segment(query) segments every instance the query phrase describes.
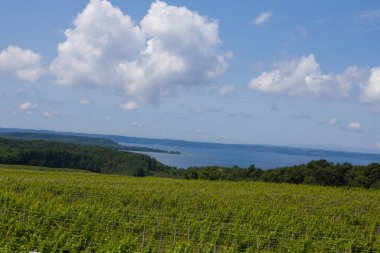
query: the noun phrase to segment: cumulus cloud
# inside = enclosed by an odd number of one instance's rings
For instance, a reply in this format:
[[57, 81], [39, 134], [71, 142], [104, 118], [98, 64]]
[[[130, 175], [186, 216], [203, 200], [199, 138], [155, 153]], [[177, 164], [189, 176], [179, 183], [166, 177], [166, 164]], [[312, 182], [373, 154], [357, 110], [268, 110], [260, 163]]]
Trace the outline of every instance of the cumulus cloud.
[[362, 101], [366, 102], [370, 102], [379, 103], [380, 101], [380, 67], [376, 67], [371, 69], [369, 78], [366, 83], [362, 86], [362, 92], [360, 97]]
[[222, 96], [226, 96], [233, 93], [235, 88], [234, 87], [233, 85], [226, 85], [222, 86], [218, 91], [218, 94]]
[[249, 87], [256, 90], [267, 93], [271, 93], [282, 94], [290, 96], [309, 97], [349, 97], [351, 92], [352, 85], [359, 81], [362, 76], [362, 72], [355, 66], [347, 68], [345, 72], [341, 74], [323, 74], [313, 54], [308, 55], [300, 58], [285, 62], [276, 63], [273, 70], [261, 73], [259, 77], [252, 79], [249, 84]]
[[263, 13], [262, 13], [258, 16], [257, 16], [253, 22], [254, 25], [259, 26], [263, 25], [264, 23], [268, 22], [273, 15], [273, 13], [271, 12], [265, 12]]
[[353, 122], [349, 123], [346, 127], [346, 131], [347, 130], [355, 132], [363, 132], [363, 128], [361, 124], [358, 122]]
[[37, 104], [29, 102], [26, 102], [24, 103], [19, 106], [19, 110], [23, 112], [26, 112], [31, 111], [37, 108], [38, 106]]
[[21, 80], [30, 82], [34, 82], [40, 78], [44, 74], [44, 70], [41, 66], [41, 56], [38, 54], [30, 50], [26, 50], [15, 46], [10, 46], [4, 50], [0, 52], [0, 73], [4, 73]]
[[91, 0], [83, 11], [74, 20], [73, 27], [65, 31], [66, 40], [58, 45], [58, 55], [49, 68], [56, 77], [56, 83], [63, 85], [85, 85], [91, 87], [103, 87], [117, 91], [123, 91], [126, 95], [152, 103], [156, 103], [166, 97], [176, 95], [182, 88], [200, 85], [208, 85], [215, 82], [215, 78], [225, 72], [228, 66], [227, 61], [231, 54], [220, 53], [218, 47], [221, 43], [218, 33], [218, 23], [186, 8], [172, 6], [160, 1], [155, 1], [143, 19], [137, 24], [127, 15], [108, 1], [100, 0]]
[[137, 103], [133, 101], [128, 101], [130, 102], [127, 102], [123, 104], [120, 105], [121, 108], [125, 110], [137, 110], [139, 107]]

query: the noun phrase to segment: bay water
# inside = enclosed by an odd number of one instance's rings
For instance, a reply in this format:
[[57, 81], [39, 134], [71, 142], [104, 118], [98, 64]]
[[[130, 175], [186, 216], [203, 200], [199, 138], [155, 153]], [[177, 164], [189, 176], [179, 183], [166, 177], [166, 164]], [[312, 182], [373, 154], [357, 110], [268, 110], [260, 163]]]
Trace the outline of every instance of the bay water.
[[143, 152], [136, 152], [146, 154], [167, 165], [179, 168], [186, 168], [194, 166], [210, 166], [214, 165], [227, 167], [236, 165], [240, 167], [247, 167], [253, 164], [262, 169], [268, 169], [286, 166], [291, 166], [306, 163], [312, 160], [326, 159], [331, 162], [338, 163], [343, 163], [347, 162], [356, 165], [367, 165], [373, 162], [380, 163], [380, 154], [364, 153], [322, 150], [272, 146], [260, 145], [246, 145], [184, 142], [171, 141], [154, 143], [145, 141], [144, 143], [119, 143], [123, 145], [134, 146], [140, 146], [171, 151], [178, 151], [182, 154]]

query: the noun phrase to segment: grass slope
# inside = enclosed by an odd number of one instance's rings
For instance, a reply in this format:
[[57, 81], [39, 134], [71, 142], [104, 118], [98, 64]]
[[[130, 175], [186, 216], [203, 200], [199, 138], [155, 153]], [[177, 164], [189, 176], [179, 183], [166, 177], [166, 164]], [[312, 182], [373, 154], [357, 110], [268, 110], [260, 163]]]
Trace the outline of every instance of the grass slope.
[[27, 252], [34, 249], [43, 252], [213, 252], [261, 252], [372, 252], [380, 252], [380, 190], [355, 189], [255, 182], [241, 182], [190, 180], [180, 180], [156, 178], [134, 178], [125, 176], [107, 175], [69, 171], [53, 171], [19, 167], [13, 168], [0, 165], [0, 252]]

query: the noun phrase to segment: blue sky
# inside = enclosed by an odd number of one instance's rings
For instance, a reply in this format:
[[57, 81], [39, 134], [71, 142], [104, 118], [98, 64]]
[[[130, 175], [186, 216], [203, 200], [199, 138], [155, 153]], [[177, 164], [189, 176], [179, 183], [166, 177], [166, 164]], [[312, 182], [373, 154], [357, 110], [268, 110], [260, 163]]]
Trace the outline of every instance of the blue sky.
[[378, 1], [220, 1], [103, 1], [99, 0], [85, 1], [74, 0], [56, 1], [14, 1], [0, 1], [0, 126], [94, 133], [117, 134], [133, 136], [233, 143], [286, 145], [380, 152], [380, 5]]

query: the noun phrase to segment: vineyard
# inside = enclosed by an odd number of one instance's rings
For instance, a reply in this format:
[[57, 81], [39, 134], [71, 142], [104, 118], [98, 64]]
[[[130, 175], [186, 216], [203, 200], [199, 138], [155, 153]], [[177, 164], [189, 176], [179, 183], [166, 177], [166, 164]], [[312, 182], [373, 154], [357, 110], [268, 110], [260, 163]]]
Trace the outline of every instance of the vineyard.
[[124, 176], [98, 174], [84, 171], [67, 170], [57, 171], [37, 167], [0, 165], [0, 252], [28, 252], [34, 250], [41, 252], [380, 252], [380, 191], [355, 188], [343, 188], [252, 182], [238, 182], [191, 180], [152, 178], [136, 178]]

